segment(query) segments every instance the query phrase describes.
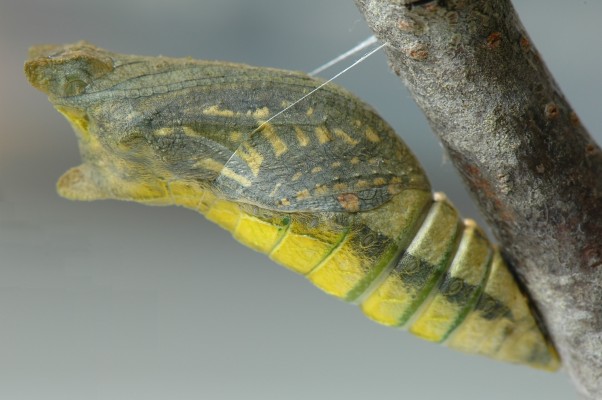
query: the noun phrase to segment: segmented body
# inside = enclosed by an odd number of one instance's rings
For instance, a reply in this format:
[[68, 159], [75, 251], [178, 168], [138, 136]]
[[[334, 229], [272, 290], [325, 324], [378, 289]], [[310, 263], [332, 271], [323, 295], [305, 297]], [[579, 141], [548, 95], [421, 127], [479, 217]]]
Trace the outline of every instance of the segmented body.
[[[225, 63], [119, 55], [82, 43], [53, 50], [59, 64], [35, 56], [26, 69], [32, 84], [51, 94], [51, 102], [71, 121], [80, 138], [83, 164], [67, 172], [59, 182], [59, 193], [72, 199], [116, 198], [154, 204], [176, 204], [195, 209], [233, 234], [236, 239], [305, 277], [327, 293], [358, 305], [369, 318], [386, 325], [405, 328], [417, 336], [462, 350], [551, 370], [558, 368], [558, 357], [533, 317], [526, 297], [522, 294], [502, 258], [472, 221], [465, 223], [443, 195], [432, 196], [430, 186], [417, 161], [393, 130], [369, 107], [344, 90], [331, 85], [266, 125], [266, 119], [321, 83], [300, 73]], [[84, 86], [69, 82], [61, 68], [75, 62], [89, 79]]]

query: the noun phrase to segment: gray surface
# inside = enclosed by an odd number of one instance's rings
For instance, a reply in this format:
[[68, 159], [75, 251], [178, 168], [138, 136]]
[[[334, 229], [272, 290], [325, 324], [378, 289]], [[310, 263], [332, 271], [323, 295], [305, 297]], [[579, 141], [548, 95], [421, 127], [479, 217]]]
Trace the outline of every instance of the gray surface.
[[[21, 71], [27, 47], [36, 43], [86, 40], [115, 51], [228, 60], [308, 71], [369, 35], [351, 1], [191, 1], [112, 0], [101, 2], [66, 0], [0, 0], [0, 263], [0, 399], [287, 399], [366, 398], [559, 399], [576, 398], [565, 374], [550, 374], [460, 354], [367, 321], [357, 309], [324, 295], [301, 278], [236, 243], [226, 233], [189, 210], [174, 208], [154, 208], [119, 202], [72, 203], [57, 197], [54, 188], [56, 178], [79, 161], [75, 140], [68, 123], [25, 80]], [[601, 30], [602, 2], [521, 1], [516, 4], [529, 33], [586, 126], [593, 132], [602, 132], [597, 96], [602, 90], [599, 71], [602, 61], [597, 46]], [[446, 192], [466, 216], [476, 213], [419, 112], [386, 67], [383, 54], [378, 54], [338, 81], [375, 106], [413, 148], [426, 167], [435, 188]]]

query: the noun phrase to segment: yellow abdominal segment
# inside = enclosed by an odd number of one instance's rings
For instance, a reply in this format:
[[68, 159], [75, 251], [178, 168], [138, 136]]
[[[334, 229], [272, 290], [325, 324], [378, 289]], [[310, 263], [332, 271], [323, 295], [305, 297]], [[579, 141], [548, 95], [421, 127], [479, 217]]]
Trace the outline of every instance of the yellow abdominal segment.
[[448, 203], [436, 203], [431, 209], [420, 230], [397, 265], [390, 272], [368, 298], [361, 305], [363, 312], [370, 318], [380, 323], [390, 326], [402, 326], [414, 313], [419, 305], [422, 304], [441, 274], [445, 269], [454, 250], [460, 229], [458, 217], [454, 209]]
[[[272, 260], [300, 274], [306, 275], [332, 252], [335, 247], [344, 239], [348, 232], [346, 227], [326, 223], [317, 218], [304, 218], [295, 216], [291, 221], [289, 228], [280, 242], [273, 248], [271, 252], [266, 251]], [[240, 239], [244, 244], [244, 239]]]
[[424, 305], [421, 312], [409, 328], [410, 333], [430, 341], [439, 342], [444, 341], [448, 336], [464, 319], [476, 302], [481, 292], [481, 288], [488, 275], [490, 265], [493, 254], [493, 250], [477, 226], [470, 221], [465, 228], [457, 253], [452, 262], [447, 275], [441, 283], [440, 288]]

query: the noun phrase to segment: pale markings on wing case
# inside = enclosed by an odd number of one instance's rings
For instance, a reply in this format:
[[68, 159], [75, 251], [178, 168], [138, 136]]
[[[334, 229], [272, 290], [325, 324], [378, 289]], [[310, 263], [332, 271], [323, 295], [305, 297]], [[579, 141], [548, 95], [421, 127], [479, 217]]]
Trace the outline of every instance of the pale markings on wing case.
[[309, 190], [307, 189], [303, 189], [303, 190], [298, 192], [296, 196], [298, 200], [303, 200], [308, 198], [311, 196]]
[[220, 109], [218, 105], [214, 105], [207, 108], [203, 109], [203, 114], [211, 116], [228, 117], [230, 118], [235, 117], [239, 114], [238, 113], [234, 111], [226, 109]]
[[282, 185], [281, 181], [280, 183], [279, 181], [274, 187], [272, 191], [270, 192], [269, 196], [271, 197], [275, 196], [275, 195], [278, 190]]
[[359, 141], [355, 139], [354, 139], [346, 133], [346, 132], [339, 128], [336, 128], [333, 130], [335, 135], [339, 137], [346, 143], [352, 146], [358, 145]]
[[380, 138], [377, 134], [371, 127], [367, 127], [364, 131], [366, 138], [370, 141], [376, 143], [380, 142], [381, 139]]
[[329, 190], [329, 188], [327, 185], [323, 184], [316, 184], [314, 191], [315, 195], [317, 196], [321, 196], [327, 194]]
[[245, 161], [251, 170], [255, 177], [257, 176], [262, 163], [264, 158], [257, 150], [249, 146], [248, 144], [244, 143], [237, 151], [237, 153], [243, 161]]
[[270, 115], [270, 111], [268, 107], [260, 107], [262, 108], [257, 108], [253, 113], [252, 111], [252, 116], [257, 120], [259, 121], [268, 119]]
[[318, 125], [315, 129], [315, 133], [318, 140], [320, 144], [324, 144], [330, 141], [331, 141], [331, 139], [329, 135], [327, 130], [323, 127]]
[[358, 180], [355, 186], [358, 189], [365, 189], [370, 187], [369, 182], [366, 180]]
[[273, 125], [269, 123], [265, 123], [261, 125], [260, 131], [266, 138], [269, 142], [273, 149], [275, 156], [279, 157], [283, 154], [288, 150], [287, 146], [277, 133]]
[[168, 136], [174, 133], [174, 128], [162, 127], [164, 128], [157, 129], [154, 133], [159, 136]]
[[294, 128], [297, 140], [298, 141], [300, 146], [304, 147], [308, 145], [310, 142], [309, 138], [302, 129], [295, 125]]
[[220, 173], [226, 177], [235, 181], [239, 183], [243, 186], [247, 187], [251, 185], [251, 181], [247, 178], [231, 170], [230, 168], [226, 167], [221, 163], [213, 159], [208, 158], [199, 161], [194, 164], [195, 167], [199, 167], [204, 168], [211, 171]]
[[339, 191], [344, 191], [348, 190], [348, 185], [344, 183], [336, 183], [333, 185], [333, 189], [336, 191], [341, 192]]
[[234, 143], [239, 143], [242, 138], [242, 133], [239, 131], [230, 131], [229, 134], [229, 140]]

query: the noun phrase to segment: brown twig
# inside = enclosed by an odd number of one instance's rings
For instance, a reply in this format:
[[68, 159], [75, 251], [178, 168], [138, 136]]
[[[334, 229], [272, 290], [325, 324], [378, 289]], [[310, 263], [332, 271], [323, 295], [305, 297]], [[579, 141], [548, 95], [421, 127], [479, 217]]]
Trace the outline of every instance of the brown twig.
[[355, 0], [370, 26], [380, 40], [388, 43], [387, 53], [391, 67], [408, 87], [478, 202], [520, 279], [531, 295], [560, 352], [565, 369], [571, 376], [579, 392], [587, 399], [602, 399], [602, 154], [558, 88], [520, 22], [509, 0], [451, 0], [445, 1]]

